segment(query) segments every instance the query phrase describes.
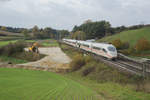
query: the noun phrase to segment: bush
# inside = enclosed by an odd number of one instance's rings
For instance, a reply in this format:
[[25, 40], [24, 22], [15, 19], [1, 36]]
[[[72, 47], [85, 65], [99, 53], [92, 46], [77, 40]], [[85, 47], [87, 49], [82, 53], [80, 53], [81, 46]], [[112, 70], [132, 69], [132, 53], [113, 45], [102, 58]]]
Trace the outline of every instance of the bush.
[[82, 70], [82, 74], [81, 72], [82, 76], [86, 76], [95, 70], [95, 69], [97, 65], [97, 63], [95, 62], [90, 62], [86, 64]]
[[130, 46], [128, 42], [123, 42], [122, 47], [122, 49], [128, 49]]
[[113, 41], [112, 40], [112, 44], [118, 49], [128, 49], [130, 46], [128, 42], [123, 42], [119, 39], [117, 39]]
[[74, 71], [79, 70], [81, 67], [85, 65], [85, 60], [83, 56], [84, 55], [78, 54], [76, 54], [73, 58], [72, 63], [71, 61], [70, 66], [73, 72]]
[[135, 46], [135, 48], [137, 52], [150, 50], [150, 43], [147, 39], [143, 38], [142, 38], [138, 40]]
[[13, 54], [12, 57], [16, 57], [15, 58], [24, 60], [29, 61], [35, 61], [39, 60], [44, 57], [45, 57], [45, 55], [32, 52], [30, 52], [24, 51], [24, 52]]
[[120, 39], [115, 39], [117, 40], [113, 40], [112, 43], [117, 49], [121, 49], [123, 43], [122, 43]]
[[88, 55], [89, 56], [84, 56], [84, 59], [86, 64], [95, 60], [90, 56]]
[[5, 55], [10, 56], [14, 54], [15, 53], [23, 52], [25, 47], [25, 43], [23, 42], [18, 41], [18, 42], [13, 44], [11, 43], [6, 46], [5, 46], [1, 48], [0, 49], [1, 52], [0, 53], [1, 55]]
[[137, 51], [132, 47], [129, 48], [124, 50], [120, 50], [121, 53], [126, 55], [130, 55], [136, 53], [135, 51]]

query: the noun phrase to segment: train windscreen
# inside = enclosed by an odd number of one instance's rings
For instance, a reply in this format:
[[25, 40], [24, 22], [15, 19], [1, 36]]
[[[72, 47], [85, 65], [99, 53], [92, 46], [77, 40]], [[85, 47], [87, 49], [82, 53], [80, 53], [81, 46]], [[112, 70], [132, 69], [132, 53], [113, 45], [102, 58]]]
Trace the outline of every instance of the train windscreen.
[[117, 51], [116, 50], [114, 47], [110, 46], [108, 48], [109, 51], [113, 52]]

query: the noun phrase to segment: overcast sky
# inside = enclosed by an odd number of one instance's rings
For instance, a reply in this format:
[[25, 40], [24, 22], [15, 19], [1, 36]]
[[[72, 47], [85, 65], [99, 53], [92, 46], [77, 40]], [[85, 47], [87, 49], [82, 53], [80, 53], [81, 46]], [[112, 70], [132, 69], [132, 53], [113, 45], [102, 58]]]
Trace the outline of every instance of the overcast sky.
[[82, 24], [85, 20], [90, 19], [93, 21], [107, 20], [108, 22], [109, 20], [112, 25], [113, 26], [128, 25], [141, 24], [139, 23], [149, 24], [150, 22], [150, 0], [0, 0], [0, 25], [10, 26], [17, 27], [25, 27], [30, 28], [34, 26], [34, 25], [38, 25], [40, 27], [51, 27], [57, 29], [67, 29], [71, 30], [72, 29], [74, 25], [78, 25]]

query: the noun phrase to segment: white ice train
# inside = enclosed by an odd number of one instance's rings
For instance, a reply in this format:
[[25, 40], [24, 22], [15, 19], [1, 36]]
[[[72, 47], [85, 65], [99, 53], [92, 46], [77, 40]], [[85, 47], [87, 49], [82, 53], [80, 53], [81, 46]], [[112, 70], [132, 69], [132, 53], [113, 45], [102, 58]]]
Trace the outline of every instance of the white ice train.
[[117, 51], [115, 47], [111, 44], [102, 43], [98, 43], [83, 41], [79, 40], [67, 39], [63, 39], [63, 43], [64, 42], [67, 44], [71, 45], [75, 47], [81, 48], [82, 49], [96, 54], [107, 58], [110, 59], [116, 59], [117, 57]]

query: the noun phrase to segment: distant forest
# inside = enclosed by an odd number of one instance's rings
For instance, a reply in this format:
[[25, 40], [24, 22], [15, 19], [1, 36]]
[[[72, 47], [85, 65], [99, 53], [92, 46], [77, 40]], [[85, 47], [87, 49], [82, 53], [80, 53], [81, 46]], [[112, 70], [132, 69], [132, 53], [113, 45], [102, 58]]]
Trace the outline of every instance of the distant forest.
[[5, 31], [16, 33], [20, 33], [24, 34], [24, 36], [28, 39], [38, 39], [51, 38], [58, 39], [67, 38], [71, 38], [80, 40], [95, 39], [99, 39], [104, 37], [107, 36], [119, 33], [123, 31], [128, 30], [138, 29], [144, 27], [150, 26], [150, 25], [135, 25], [127, 27], [126, 26], [112, 27], [110, 23], [110, 22], [104, 20], [100, 21], [92, 22], [94, 21], [88, 20], [82, 24], [78, 26], [76, 24], [73, 28], [71, 32], [70, 32], [67, 30], [57, 30], [50, 27], [42, 28], [37, 28], [39, 27], [35, 25], [34, 27], [30, 29], [24, 28], [17, 28], [2, 26], [0, 26], [0, 30]]
[[70, 32], [67, 30], [57, 30], [50, 27], [43, 28], [39, 28], [36, 24], [34, 27], [29, 29], [25, 28], [17, 28], [2, 26], [0, 26], [0, 30], [3, 31], [5, 31], [15, 33], [20, 33], [24, 35], [26, 39], [42, 39], [51, 38], [56, 39], [63, 38], [67, 36], [69, 36]]

